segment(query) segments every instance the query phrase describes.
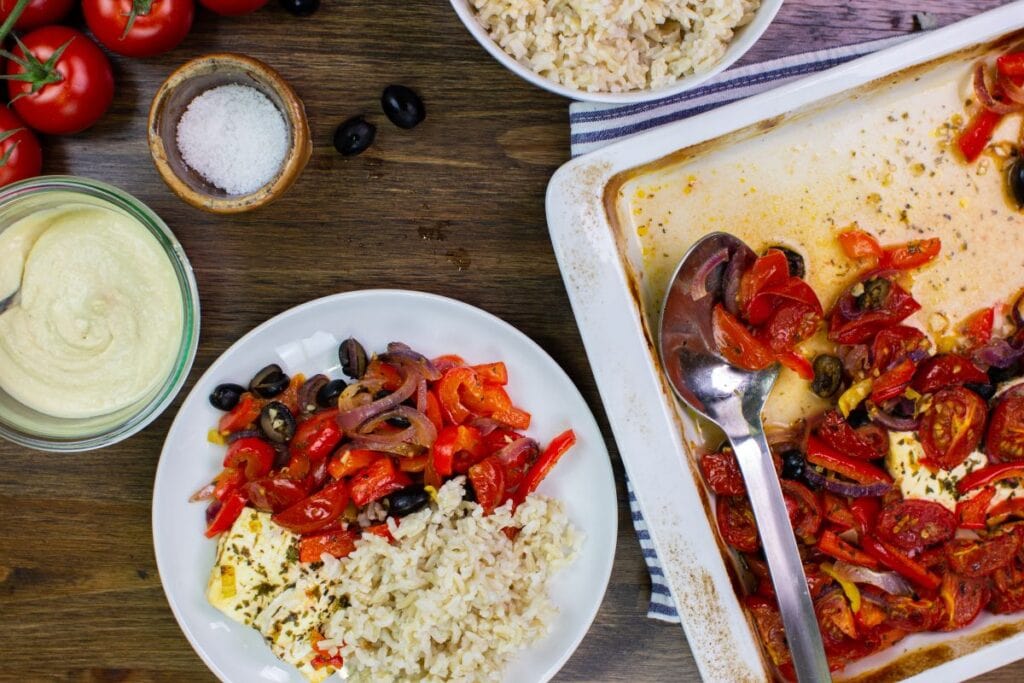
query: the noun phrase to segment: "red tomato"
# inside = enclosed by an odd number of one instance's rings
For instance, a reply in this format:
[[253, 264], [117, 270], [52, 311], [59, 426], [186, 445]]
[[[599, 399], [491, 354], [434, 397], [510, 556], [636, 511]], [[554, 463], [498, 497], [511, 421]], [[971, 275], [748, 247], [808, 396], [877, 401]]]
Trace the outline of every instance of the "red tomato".
[[813, 365], [805, 356], [796, 351], [784, 351], [778, 355], [778, 359], [782, 365], [795, 373], [804, 380], [813, 381], [814, 377]]
[[926, 336], [917, 328], [901, 325], [896, 325], [879, 331], [872, 345], [872, 369], [881, 374], [889, 370], [908, 358], [920, 360], [929, 349], [929, 342]]
[[321, 562], [321, 556], [325, 553], [337, 558], [345, 557], [355, 549], [355, 541], [359, 536], [355, 532], [348, 530], [336, 530], [302, 537], [299, 542], [299, 560], [303, 563]]
[[908, 270], [920, 267], [934, 260], [938, 255], [941, 249], [941, 242], [939, 238], [930, 238], [912, 241], [902, 245], [898, 245], [885, 248], [879, 267], [884, 270]]
[[6, 106], [0, 105], [0, 186], [40, 175], [42, 165], [42, 154], [39, 141], [29, 128]]
[[349, 495], [344, 482], [335, 482], [326, 486], [318, 492], [273, 515], [272, 520], [281, 526], [295, 533], [306, 534], [321, 530], [333, 523], [341, 516], [349, 500]]
[[757, 259], [753, 265], [741, 276], [738, 300], [741, 311], [746, 318], [748, 314], [748, 308], [755, 297], [767, 288], [784, 285], [790, 276], [788, 262], [784, 253], [777, 249], [773, 249]]
[[254, 423], [259, 417], [262, 407], [262, 402], [247, 391], [241, 397], [238, 404], [230, 411], [221, 417], [218, 424], [218, 431], [224, 434], [228, 434], [245, 429]]
[[223, 501], [216, 500], [211, 503], [207, 510], [207, 526], [205, 534], [208, 539], [230, 529], [246, 505], [246, 499], [242, 493], [236, 491], [227, 495]]
[[408, 486], [411, 482], [408, 476], [396, 468], [390, 457], [382, 457], [358, 472], [351, 478], [350, 489], [353, 502], [360, 507]]
[[916, 363], [910, 359], [906, 358], [876, 379], [872, 387], [870, 398], [873, 403], [879, 404], [887, 400], [901, 396], [909, 385], [916, 371]]
[[994, 321], [994, 308], [986, 308], [978, 311], [969, 316], [962, 324], [960, 328], [967, 341], [967, 349], [975, 349], [984, 345], [991, 339]]
[[178, 46], [188, 34], [192, 25], [195, 9], [194, 0], [83, 0], [82, 8], [87, 25], [98, 41], [113, 52], [132, 57], [149, 57], [164, 53]]
[[820, 551], [836, 559], [849, 563], [874, 569], [878, 569], [878, 562], [872, 557], [851, 544], [845, 541], [832, 531], [825, 530], [822, 534], [817, 546]]
[[830, 642], [834, 644], [840, 643], [846, 638], [857, 638], [858, 634], [852, 611], [843, 591], [834, 591], [816, 600], [814, 605], [822, 635], [826, 642], [826, 649]]
[[736, 457], [731, 449], [726, 448], [716, 453], [706, 453], [701, 457], [700, 466], [705, 480], [712, 491], [718, 495], [746, 495], [746, 488]]
[[773, 310], [788, 303], [799, 303], [813, 310], [819, 317], [822, 313], [822, 307], [813, 289], [803, 280], [792, 275], [780, 284], [769, 286], [756, 293], [746, 307], [746, 318], [749, 323], [756, 326], [763, 324], [770, 316]]
[[940, 596], [946, 608], [947, 619], [940, 630], [948, 631], [958, 629], [969, 624], [975, 619], [989, 599], [991, 594], [987, 582], [982, 579], [974, 579], [958, 576], [950, 571], [944, 575], [940, 589]]
[[926, 411], [919, 427], [919, 437], [926, 456], [924, 464], [949, 469], [956, 467], [975, 449], [981, 440], [984, 431], [987, 409], [985, 401], [977, 394], [962, 387], [950, 387], [939, 391], [934, 395], [931, 407]]
[[772, 663], [779, 667], [791, 662], [791, 655], [788, 648], [780, 612], [772, 601], [756, 596], [749, 596], [743, 601], [750, 612], [759, 634], [761, 642], [767, 652]]
[[202, 5], [208, 9], [218, 14], [226, 16], [234, 16], [247, 14], [256, 11], [266, 4], [269, 0], [199, 0]]
[[923, 500], [908, 499], [894, 502], [883, 507], [876, 521], [875, 532], [878, 538], [902, 550], [918, 552], [929, 546], [945, 542], [954, 536], [956, 525], [956, 518], [953, 512], [935, 502]]
[[[67, 15], [75, 4], [74, 0], [30, 0], [30, 1], [14, 24], [14, 28], [23, 31], [29, 30], [43, 25], [57, 23]], [[17, 4], [18, 0], [0, 0], [0, 22], [8, 18], [11, 12]]]
[[844, 252], [849, 258], [857, 260], [862, 259], [870, 259], [877, 263], [882, 257], [883, 251], [877, 239], [869, 233], [852, 227], [838, 234], [838, 240]]
[[113, 98], [114, 82], [110, 64], [102, 50], [83, 33], [64, 26], [52, 25], [35, 30], [23, 37], [7, 63], [8, 89], [15, 110], [22, 119], [36, 130], [51, 134], [69, 134], [79, 132], [95, 124], [107, 110]]
[[342, 430], [337, 423], [337, 410], [333, 409], [320, 412], [315, 414], [299, 424], [290, 445], [289, 450], [293, 457], [298, 455], [307, 457], [311, 462], [325, 460], [340, 442], [343, 436]]
[[239, 469], [233, 468], [226, 468], [214, 479], [213, 486], [213, 496], [215, 499], [223, 502], [228, 494], [232, 493], [242, 488], [246, 481], [245, 473]]
[[816, 431], [817, 436], [827, 445], [839, 452], [848, 455], [869, 460], [883, 457], [888, 453], [889, 447], [888, 435], [882, 428], [870, 423], [854, 429], [844, 417], [836, 410], [828, 410]]
[[998, 534], [990, 538], [973, 540], [965, 539], [957, 539], [946, 545], [945, 551], [951, 569], [958, 574], [970, 578], [978, 578], [986, 576], [1007, 565], [1013, 560], [1020, 546], [1020, 537], [1015, 533], [1010, 531]]
[[731, 546], [743, 552], [753, 552], [757, 550], [760, 544], [754, 515], [746, 496], [718, 496], [716, 503], [716, 516], [720, 532], [724, 540]]
[[763, 327], [759, 329], [756, 336], [776, 354], [780, 354], [792, 350], [795, 346], [813, 335], [821, 321], [821, 314], [808, 305], [801, 303], [792, 302], [783, 304], [774, 310]]
[[885, 594], [884, 598], [887, 617], [889, 625], [910, 633], [932, 630], [945, 615], [941, 603], [930, 600], [914, 600], [909, 597]]
[[1024, 77], [1024, 52], [1017, 52], [1013, 53], [1009, 53], [999, 56], [996, 61], [996, 65], [999, 72], [1007, 76], [1018, 77]]
[[822, 522], [822, 504], [819, 496], [804, 485], [788, 479], [782, 479], [780, 482], [789, 515], [791, 525], [796, 536], [801, 539], [809, 539], [816, 534]]
[[272, 468], [276, 452], [274, 448], [267, 442], [257, 437], [239, 438], [231, 443], [226, 452], [223, 464], [225, 468], [235, 468], [243, 470], [247, 480], [253, 480], [265, 476]]
[[985, 384], [989, 381], [987, 374], [980, 370], [969, 360], [961, 356], [953, 354], [940, 354], [926, 359], [920, 364], [911, 384], [912, 388], [921, 393], [931, 393], [945, 387], [974, 383]]
[[769, 348], [754, 336], [743, 323], [726, 311], [722, 305], [718, 303], [713, 310], [712, 327], [715, 344], [719, 351], [726, 360], [736, 366], [750, 370], [760, 370], [766, 368], [775, 360]]
[[[888, 280], [889, 290], [885, 298], [877, 308], [861, 309], [856, 296], [849, 290], [840, 296], [829, 317], [828, 332], [829, 339], [841, 344], [855, 344], [868, 341], [882, 330], [901, 322], [919, 309], [920, 305], [909, 293], [893, 281]], [[862, 282], [853, 287], [863, 286]]]
[[506, 486], [505, 468], [501, 461], [495, 456], [489, 456], [480, 462], [473, 465], [469, 468], [468, 475], [477, 502], [483, 509], [484, 514], [491, 514], [493, 510], [504, 502]]
[[243, 490], [251, 504], [257, 509], [275, 513], [283, 511], [305, 498], [308, 492], [301, 484], [293, 480], [278, 476], [267, 476], [244, 484]]
[[995, 462], [1001, 462], [1024, 459], [1024, 392], [1011, 390], [1000, 398], [992, 412], [986, 440], [986, 451], [989, 457]]

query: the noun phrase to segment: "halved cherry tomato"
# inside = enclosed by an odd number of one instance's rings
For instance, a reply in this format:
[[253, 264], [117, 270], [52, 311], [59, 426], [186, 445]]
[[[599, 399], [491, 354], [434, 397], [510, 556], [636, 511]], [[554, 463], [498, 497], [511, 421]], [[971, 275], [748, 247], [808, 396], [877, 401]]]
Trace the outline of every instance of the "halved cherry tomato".
[[994, 309], [990, 307], [978, 311], [970, 315], [962, 324], [960, 329], [967, 341], [967, 347], [969, 351], [980, 347], [989, 342], [992, 336], [994, 320]]
[[989, 382], [988, 375], [978, 368], [969, 360], [961, 356], [953, 354], [940, 354], [926, 359], [919, 366], [911, 383], [911, 387], [921, 393], [931, 393], [945, 387], [976, 383], [984, 384]]
[[303, 563], [321, 562], [321, 556], [325, 553], [337, 558], [347, 557], [355, 548], [355, 542], [359, 536], [355, 532], [346, 529], [326, 532], [302, 537], [299, 541], [299, 560]]
[[935, 394], [931, 405], [922, 418], [919, 430], [919, 437], [926, 457], [921, 461], [927, 465], [948, 469], [956, 467], [977, 447], [983, 435], [987, 410], [986, 402], [977, 394], [962, 387], [950, 387], [941, 390]]
[[276, 513], [288, 508], [305, 498], [309, 492], [299, 482], [279, 476], [268, 476], [244, 484], [243, 490], [250, 502], [256, 509]]
[[732, 364], [748, 370], [760, 370], [769, 366], [775, 359], [770, 349], [753, 335], [743, 323], [726, 311], [722, 304], [714, 306], [712, 317], [712, 329], [716, 347], [725, 359]]
[[882, 330], [902, 321], [920, 309], [920, 304], [904, 289], [894, 281], [889, 280], [889, 291], [885, 299], [877, 309], [861, 310], [856, 297], [849, 290], [840, 296], [829, 317], [828, 330], [828, 339], [841, 344], [856, 344], [868, 341]]
[[940, 602], [931, 600], [915, 600], [909, 597], [885, 594], [884, 599], [888, 623], [892, 626], [909, 633], [920, 632], [931, 630], [944, 618], [944, 610]]
[[227, 495], [242, 488], [246, 481], [245, 473], [240, 469], [233, 467], [227, 467], [214, 479], [213, 497], [217, 500], [224, 501]]
[[941, 249], [941, 242], [939, 238], [930, 238], [911, 241], [905, 244], [886, 247], [878, 268], [884, 270], [908, 270], [920, 267], [934, 260], [938, 255]]
[[304, 455], [312, 462], [323, 460], [327, 458], [341, 441], [343, 437], [343, 433], [337, 422], [338, 409], [332, 409], [316, 413], [299, 424], [297, 428], [289, 449], [292, 455]]
[[757, 550], [760, 544], [755, 519], [749, 501], [746, 496], [723, 496], [717, 496], [716, 505], [716, 516], [720, 532], [724, 540], [731, 546], [743, 552], [753, 552]]
[[891, 483], [892, 479], [886, 471], [869, 463], [862, 459], [841, 453], [827, 445], [814, 435], [809, 435], [808, 440], [806, 459], [810, 463], [835, 472], [862, 484], [885, 483]]
[[876, 379], [873, 384], [870, 399], [877, 404], [892, 398], [900, 396], [910, 384], [916, 370], [916, 363], [910, 359], [906, 358]]
[[741, 276], [738, 300], [741, 313], [747, 318], [748, 308], [755, 296], [769, 287], [780, 286], [786, 282], [790, 275], [788, 262], [783, 252], [777, 249], [770, 249], [763, 256], [759, 257], [749, 269]]
[[874, 236], [862, 230], [855, 228], [850, 228], [838, 234], [837, 238], [844, 252], [848, 258], [857, 260], [868, 259], [875, 263], [881, 260], [883, 254], [883, 250], [878, 241]]
[[275, 456], [275, 450], [269, 443], [257, 437], [247, 437], [238, 439], [231, 443], [226, 452], [223, 463], [224, 467], [235, 468], [243, 470], [247, 479], [252, 480], [265, 476], [272, 468]]
[[233, 491], [225, 497], [223, 501], [217, 500], [212, 502], [207, 512], [208, 521], [205, 533], [207, 538], [211, 538], [231, 528], [245, 507], [246, 501], [245, 496], [237, 491]]
[[491, 514], [493, 510], [504, 502], [505, 496], [505, 468], [501, 461], [493, 455], [471, 466], [468, 471], [468, 477], [473, 489], [477, 503], [483, 508], [484, 514]]
[[349, 493], [344, 482], [335, 482], [327, 485], [319, 491], [272, 516], [274, 522], [298, 534], [307, 534], [321, 530], [333, 523], [340, 517], [349, 500]]
[[508, 375], [507, 368], [504, 362], [495, 362], [493, 363], [485, 364], [473, 366], [473, 368], [484, 382], [501, 385], [506, 385], [508, 382]]
[[991, 414], [986, 440], [986, 451], [990, 459], [995, 462], [1004, 462], [1024, 459], [1024, 392], [1017, 391], [1016, 387], [1001, 396]]
[[374, 462], [381, 457], [388, 457], [383, 453], [377, 451], [344, 447], [335, 454], [331, 459], [328, 465], [328, 472], [335, 480], [350, 476]]
[[222, 434], [228, 434], [245, 429], [254, 424], [259, 417], [264, 403], [247, 391], [242, 394], [238, 404], [230, 411], [221, 417], [218, 424], [218, 431]]
[[411, 482], [408, 476], [396, 468], [390, 457], [382, 457], [353, 475], [350, 484], [350, 492], [352, 500], [359, 508], [363, 506], [408, 486]]
[[718, 495], [746, 495], [746, 488], [735, 455], [731, 449], [725, 448], [718, 452], [704, 454], [700, 460], [700, 466], [705, 480], [712, 491]]
[[986, 108], [981, 108], [971, 119], [958, 138], [957, 143], [959, 149], [967, 162], [973, 162], [978, 158], [987, 146], [1003, 116]]
[[957, 539], [946, 545], [945, 551], [951, 569], [958, 574], [970, 578], [978, 578], [987, 576], [1010, 563], [1017, 553], [1021, 543], [1020, 537], [1012, 531], [995, 535], [987, 539]]
[[755, 336], [773, 352], [779, 354], [792, 350], [796, 345], [809, 338], [815, 333], [821, 321], [821, 314], [808, 305], [801, 303], [791, 302], [783, 304], [774, 310], [765, 324], [757, 332]]
[[760, 636], [760, 640], [773, 664], [778, 667], [791, 663], [791, 655], [788, 648], [780, 612], [775, 605], [774, 601], [758, 596], [747, 596], [743, 601], [750, 613]]
[[804, 485], [798, 482], [786, 479], [781, 479], [780, 483], [792, 527], [796, 536], [801, 539], [810, 539], [816, 534], [822, 523], [822, 503], [819, 496]]
[[872, 344], [872, 369], [880, 375], [888, 371], [908, 358], [919, 358], [928, 352], [929, 344], [928, 338], [918, 328], [902, 325], [896, 325], [879, 331]]
[[450, 477], [454, 470], [455, 455], [460, 452], [467, 451], [475, 458], [474, 462], [483, 458], [486, 454], [482, 435], [478, 429], [464, 425], [446, 426], [440, 431], [431, 449], [430, 456], [432, 460], [433, 471], [442, 478]]
[[467, 395], [478, 401], [484, 401], [484, 387], [476, 371], [469, 367], [459, 366], [451, 369], [444, 373], [437, 384], [438, 397], [443, 413], [452, 424], [460, 424], [466, 421], [472, 413], [463, 403], [462, 396]]
[[893, 546], [908, 552], [918, 552], [929, 546], [945, 542], [954, 536], [957, 523], [954, 513], [936, 502], [916, 499], [906, 499], [892, 502], [883, 507], [876, 521], [875, 532], [878, 538]]
[[939, 577], [917, 562], [896, 548], [867, 535], [860, 539], [863, 549], [883, 565], [900, 574], [915, 584], [930, 590], [934, 590], [938, 588], [942, 581]]
[[961, 498], [956, 505], [956, 513], [959, 528], [980, 530], [986, 528], [986, 522], [989, 505], [996, 492], [993, 487], [987, 487], [976, 495], [968, 499]]
[[947, 619], [941, 630], [948, 631], [958, 629], [972, 622], [990, 598], [990, 591], [986, 581], [959, 576], [951, 572], [947, 572], [943, 577], [939, 593], [940, 597], [945, 604]]
[[576, 443], [576, 435], [572, 429], [568, 429], [554, 438], [527, 471], [517, 489], [514, 496], [514, 505], [517, 506], [523, 502], [527, 496], [533, 493], [562, 456], [567, 451]]
[[836, 644], [842, 642], [846, 638], [857, 638], [858, 634], [850, 605], [842, 591], [835, 591], [818, 599], [815, 603], [815, 610], [822, 633], [826, 640]]
[[841, 538], [833, 532], [826, 530], [822, 534], [817, 546], [820, 551], [833, 558], [849, 563], [875, 569], [879, 566], [877, 561], [871, 556]]
[[876, 425], [870, 423], [854, 429], [846, 419], [836, 410], [828, 410], [816, 430], [816, 435], [828, 446], [840, 453], [868, 460], [880, 458], [886, 455], [889, 449], [888, 437], [885, 431]]
[[776, 285], [770, 285], [757, 292], [747, 304], [746, 313], [746, 320], [754, 326], [758, 326], [766, 322], [774, 310], [789, 303], [799, 303], [813, 310], [818, 316], [822, 316], [822, 308], [817, 296], [809, 284], [800, 278], [792, 276]]

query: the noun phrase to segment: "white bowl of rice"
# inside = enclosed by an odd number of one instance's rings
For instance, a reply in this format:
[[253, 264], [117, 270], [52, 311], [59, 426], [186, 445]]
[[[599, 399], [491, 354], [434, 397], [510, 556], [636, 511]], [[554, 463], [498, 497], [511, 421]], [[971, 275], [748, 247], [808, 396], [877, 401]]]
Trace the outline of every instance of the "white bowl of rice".
[[578, 100], [625, 104], [659, 99], [691, 89], [729, 67], [743, 56], [765, 31], [782, 4], [782, 0], [450, 0], [454, 9], [475, 39], [498, 61], [528, 82], [563, 96]]

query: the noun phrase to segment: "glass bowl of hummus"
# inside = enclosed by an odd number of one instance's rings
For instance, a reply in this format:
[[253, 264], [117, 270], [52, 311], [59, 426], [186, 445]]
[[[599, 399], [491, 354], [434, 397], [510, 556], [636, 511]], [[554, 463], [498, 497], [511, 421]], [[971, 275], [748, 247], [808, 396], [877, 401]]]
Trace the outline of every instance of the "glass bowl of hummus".
[[199, 301], [195, 279], [182, 247], [162, 220], [139, 200], [114, 187], [82, 177], [44, 176], [0, 188], [0, 436], [16, 443], [47, 451], [84, 451], [113, 444], [141, 430], [167, 408], [184, 383], [195, 356], [199, 330]]

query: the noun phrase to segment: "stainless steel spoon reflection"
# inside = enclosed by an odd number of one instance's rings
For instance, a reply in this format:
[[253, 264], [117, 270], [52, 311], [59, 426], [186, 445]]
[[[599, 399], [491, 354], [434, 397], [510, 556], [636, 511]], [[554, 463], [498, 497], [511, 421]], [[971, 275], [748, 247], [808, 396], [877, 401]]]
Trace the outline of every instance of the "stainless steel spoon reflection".
[[727, 362], [718, 352], [712, 333], [712, 309], [721, 299], [721, 291], [730, 262], [752, 262], [754, 254], [741, 240], [724, 233], [712, 233], [699, 240], [684, 256], [670, 284], [662, 311], [659, 342], [662, 365], [677, 395], [692, 408], [722, 428], [732, 446], [744, 478], [772, 578], [797, 677], [801, 683], [830, 680], [829, 670], [798, 550], [763, 429], [761, 413], [778, 374], [778, 364], [757, 372], [740, 369]]

